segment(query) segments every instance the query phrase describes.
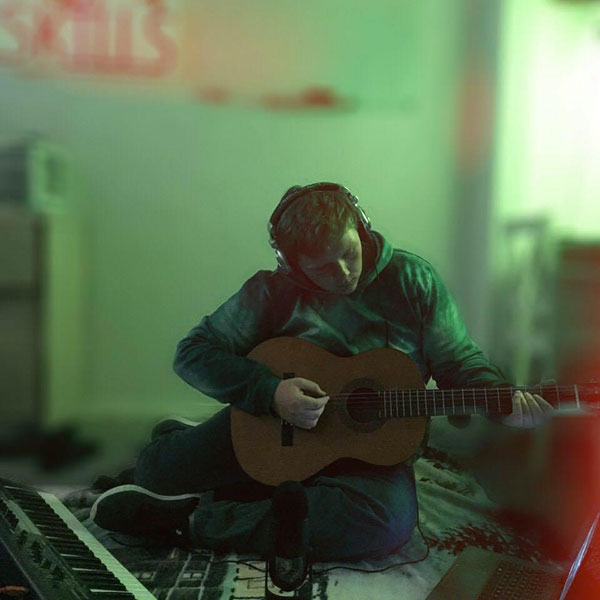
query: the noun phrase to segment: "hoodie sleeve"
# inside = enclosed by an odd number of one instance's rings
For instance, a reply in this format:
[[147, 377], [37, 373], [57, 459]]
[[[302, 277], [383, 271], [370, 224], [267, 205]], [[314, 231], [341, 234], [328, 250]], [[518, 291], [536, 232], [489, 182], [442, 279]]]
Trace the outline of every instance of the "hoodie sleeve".
[[[425, 359], [429, 365], [431, 373], [439, 388], [484, 387], [515, 387], [504, 375], [498, 367], [491, 363], [480, 348], [469, 336], [464, 323], [459, 314], [456, 303], [435, 269], [425, 261], [426, 270], [424, 275], [425, 285], [425, 293], [423, 311], [423, 347]], [[458, 426], [459, 422], [450, 418]]]
[[173, 367], [175, 371], [185, 382], [207, 395], [223, 403], [228, 403], [249, 413], [257, 415], [269, 414], [275, 390], [281, 379], [271, 373], [270, 369], [257, 361], [245, 357], [256, 345], [270, 337], [269, 313], [270, 295], [265, 280], [266, 271], [259, 271], [243, 285], [241, 289], [212, 313], [204, 317], [177, 346]]

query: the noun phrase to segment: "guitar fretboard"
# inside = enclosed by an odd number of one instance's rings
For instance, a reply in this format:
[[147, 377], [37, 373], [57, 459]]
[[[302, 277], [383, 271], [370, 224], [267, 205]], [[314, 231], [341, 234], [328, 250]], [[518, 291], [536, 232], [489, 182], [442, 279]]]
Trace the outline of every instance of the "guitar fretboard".
[[479, 415], [506, 415], [512, 413], [512, 397], [517, 390], [540, 395], [555, 408], [559, 409], [566, 405], [574, 405], [580, 409], [578, 389], [576, 385], [560, 389], [556, 386], [538, 386], [528, 387], [472, 388], [451, 389], [387, 390], [376, 392], [381, 405], [379, 410], [381, 418], [399, 418], [425, 416]]

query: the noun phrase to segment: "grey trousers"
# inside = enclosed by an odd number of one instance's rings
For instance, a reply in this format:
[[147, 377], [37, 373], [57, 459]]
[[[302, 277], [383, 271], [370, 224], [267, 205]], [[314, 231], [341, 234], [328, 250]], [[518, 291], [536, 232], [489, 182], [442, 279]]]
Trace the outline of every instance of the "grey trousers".
[[[235, 456], [231, 440], [229, 419], [230, 409], [229, 405], [198, 426], [175, 428], [163, 431], [139, 454], [134, 476], [135, 483], [156, 493], [170, 495], [211, 491], [203, 496], [192, 516], [191, 537], [196, 546], [227, 552], [254, 553], [266, 557], [270, 547], [270, 498], [275, 488], [253, 481], [241, 468]], [[327, 467], [303, 482], [307, 493], [309, 506], [309, 543], [313, 560], [357, 560], [363, 558], [380, 558], [399, 548], [410, 539], [417, 520], [417, 503], [413, 468], [403, 465], [384, 467], [374, 466], [352, 459], [343, 459]]]

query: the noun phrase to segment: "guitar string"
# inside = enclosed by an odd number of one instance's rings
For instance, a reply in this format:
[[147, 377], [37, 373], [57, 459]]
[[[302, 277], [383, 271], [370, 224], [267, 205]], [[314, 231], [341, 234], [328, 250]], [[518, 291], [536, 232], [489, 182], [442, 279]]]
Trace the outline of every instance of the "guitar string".
[[[329, 395], [329, 399], [335, 402], [345, 402], [349, 395], [353, 395], [353, 403], [373, 403], [372, 399], [378, 399], [395, 402], [396, 400], [419, 404], [436, 403], [440, 401], [439, 393], [443, 392], [441, 400], [445, 403], [451, 403], [453, 399], [452, 390], [419, 390], [399, 389], [397, 390], [385, 390], [355, 393], [349, 392]], [[512, 396], [515, 391], [526, 391], [534, 388], [505, 387], [501, 388], [476, 388], [454, 389], [454, 403], [463, 403], [468, 404], [474, 401], [487, 401], [491, 404], [497, 402], [499, 395], [501, 400], [507, 398], [507, 392]], [[547, 388], [552, 392], [556, 391], [557, 387]], [[491, 390], [500, 390], [499, 394], [495, 391], [490, 393]], [[572, 391], [569, 386], [563, 387]], [[434, 391], [438, 396], [433, 396]], [[384, 396], [389, 393], [389, 398]], [[467, 396], [463, 393], [467, 391]], [[565, 396], [565, 401], [569, 400]]]
[[[512, 402], [508, 403], [507, 401], [512, 399], [505, 397], [500, 399], [501, 408], [498, 408], [498, 399], [489, 400], [487, 408], [480, 398], [471, 398], [465, 400], [463, 405], [462, 399], [456, 399], [454, 406], [449, 399], [443, 406], [436, 402], [435, 404], [430, 400], [421, 398], [417, 399], [386, 399], [385, 404], [389, 413], [398, 413], [402, 412], [404, 416], [409, 410], [413, 412], [416, 410], [416, 416], [419, 416], [419, 412], [428, 413], [432, 415], [446, 413], [451, 415], [458, 414], [470, 414], [480, 412], [485, 412], [491, 414], [499, 414], [503, 413], [502, 407], [507, 408], [512, 406]], [[353, 408], [368, 407], [375, 407], [380, 405], [372, 399], [363, 400], [359, 399], [353, 399], [351, 404]], [[331, 401], [335, 404], [346, 404], [346, 398], [335, 398]], [[379, 398], [383, 405], [383, 399]]]
[[[384, 405], [384, 409], [389, 406], [389, 412], [399, 414], [401, 402], [403, 417], [407, 410], [406, 406], [408, 402], [408, 410], [416, 409], [419, 417], [421, 410], [425, 414], [431, 413], [434, 417], [438, 412], [452, 416], [456, 414], [477, 414], [477, 408], [483, 413], [496, 415], [504, 413], [506, 409], [512, 407], [512, 400], [513, 392], [519, 390], [525, 391], [536, 389], [541, 392], [538, 385], [528, 387], [474, 388], [455, 389], [454, 392], [462, 392], [452, 397], [451, 390], [428, 389], [424, 390], [397, 390], [398, 394], [392, 390], [373, 391], [354, 394], [352, 400], [352, 407], [371, 406], [377, 406], [376, 400], [380, 400]], [[331, 394], [328, 401], [337, 404], [347, 403], [349, 393]], [[550, 386], [548, 390], [554, 392], [564, 388], [572, 391], [572, 386]], [[442, 407], [438, 406], [441, 398], [432, 396], [431, 392], [446, 392], [442, 399]], [[494, 396], [487, 393], [493, 390], [500, 390], [504, 393]], [[565, 398], [561, 403], [566, 405], [570, 402]], [[464, 390], [468, 390], [468, 396], [463, 396]], [[428, 397], [419, 396], [426, 392]], [[560, 407], [561, 399], [555, 404]], [[389, 394], [389, 398], [382, 395]], [[459, 409], [462, 403], [462, 411]]]
[[[363, 404], [373, 405], [375, 400], [380, 400], [394, 404], [398, 402], [407, 402], [414, 406], [425, 406], [432, 403], [437, 405], [440, 401], [439, 395], [434, 396], [433, 391], [437, 394], [442, 393], [442, 403], [449, 405], [453, 403], [452, 389], [398, 389], [397, 393], [393, 390], [383, 390], [353, 394], [352, 404], [357, 405]], [[500, 402], [507, 402], [509, 392], [511, 400], [515, 391], [520, 391], [534, 390], [533, 386], [523, 387], [515, 387], [489, 388], [454, 388], [454, 403], [460, 405], [463, 401], [463, 392], [468, 392], [464, 397], [464, 405], [485, 404], [486, 398], [489, 405], [497, 404], [498, 398], [493, 396], [500, 396]], [[558, 400], [558, 404], [568, 404], [577, 398], [572, 386], [552, 386], [545, 388], [552, 394], [545, 394], [554, 400], [555, 392], [562, 390], [569, 390], [569, 397], [565, 396], [564, 400]], [[329, 394], [329, 401], [336, 403], [345, 403], [352, 392]], [[200, 402], [200, 404], [212, 406], [213, 402]], [[491, 390], [500, 390], [500, 394], [494, 392]], [[391, 397], [383, 397], [387, 393]], [[549, 398], [544, 398], [547, 402]], [[540, 391], [544, 392], [535, 386]]]
[[[493, 391], [495, 394], [497, 390], [504, 391], [513, 390], [530, 391], [540, 391], [540, 386], [518, 386], [512, 387], [465, 388], [441, 388], [428, 388], [413, 389], [405, 388], [397, 388], [398, 392], [402, 392], [423, 393], [424, 391], [428, 393], [440, 393], [451, 394], [453, 390], [456, 393], [468, 392], [470, 395], [474, 392], [478, 394], [486, 394]], [[561, 389], [573, 391], [573, 386], [546, 386], [541, 388], [553, 392]], [[378, 390], [363, 392], [360, 394], [371, 395], [377, 395], [383, 393], [395, 392], [396, 389], [386, 389], [384, 390]], [[348, 391], [342, 394], [333, 394], [336, 396], [347, 395]]]
[[[406, 417], [410, 410], [415, 413], [409, 416], [421, 416], [420, 413], [430, 416], [443, 415], [483, 414], [504, 414], [507, 409], [512, 409], [512, 403], [507, 402], [508, 398], [499, 400], [502, 407], [498, 408], [496, 399], [488, 404], [491, 406], [486, 407], [483, 403], [475, 401], [475, 406], [472, 398], [467, 403], [466, 399], [464, 404], [461, 408], [462, 400], [454, 405], [448, 403], [444, 406], [434, 405], [427, 401], [422, 400], [402, 403], [402, 400], [394, 401], [386, 401], [387, 411], [390, 414], [401, 414]], [[355, 408], [378, 406], [375, 402], [369, 400], [367, 401], [356, 401], [352, 402], [352, 407]], [[343, 404], [345, 400], [334, 400], [334, 404]]]

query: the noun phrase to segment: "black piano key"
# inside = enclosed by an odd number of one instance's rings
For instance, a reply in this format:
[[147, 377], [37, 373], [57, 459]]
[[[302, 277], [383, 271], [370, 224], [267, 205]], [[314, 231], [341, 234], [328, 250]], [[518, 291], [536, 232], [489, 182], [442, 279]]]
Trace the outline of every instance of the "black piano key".
[[54, 535], [63, 539], [80, 539], [74, 536], [67, 533], [64, 528], [62, 528], [55, 524], [44, 524], [36, 523], [36, 525], [40, 531], [42, 531], [47, 535], [55, 534]]
[[37, 523], [60, 524], [64, 525], [61, 519], [57, 516], [48, 515], [40, 512], [25, 508], [24, 511], [30, 517], [33, 522]]
[[51, 532], [46, 535], [47, 538], [51, 540], [53, 544], [60, 545], [67, 547], [77, 548], [82, 546], [86, 548], [85, 544], [82, 544], [80, 539], [76, 536], [70, 536], [55, 532]]
[[80, 577], [80, 581], [84, 582], [90, 589], [98, 589], [115, 590], [113, 591], [122, 590], [126, 590], [126, 588], [120, 581], [113, 577], [112, 579], [108, 577], [94, 576], [87, 575]]
[[101, 590], [90, 590], [91, 596], [94, 600], [127, 600], [136, 597], [131, 593], [126, 591], [122, 592], [105, 592]]
[[98, 572], [105, 572], [106, 568], [102, 563], [89, 561], [90, 560], [81, 560], [81, 559], [63, 555], [62, 557], [64, 561], [70, 569], [75, 570], [86, 570]]
[[96, 600], [126, 600], [130, 599], [135, 598], [134, 595], [128, 592], [107, 592], [92, 590], [90, 597]]
[[78, 555], [73, 553], [65, 552], [60, 552], [61, 556], [63, 556], [64, 560], [74, 567], [80, 567], [84, 568], [87, 567], [92, 568], [104, 564], [93, 557]]
[[15, 498], [15, 500], [20, 500], [20, 504], [24, 509], [31, 510], [37, 510], [42, 513], [49, 514], [53, 514], [52, 508], [47, 505], [44, 500], [39, 498], [31, 499], [23, 499]]
[[79, 581], [84, 584], [89, 589], [118, 591], [127, 591], [127, 589], [119, 580], [107, 578], [86, 576], [79, 578]]
[[50, 515], [40, 514], [39, 512], [26, 509], [23, 511], [30, 517], [31, 521], [35, 524], [43, 524], [59, 526], [64, 526], [64, 522], [58, 517], [54, 517]]
[[89, 550], [85, 544], [81, 541], [79, 537], [75, 536], [70, 536], [62, 535], [56, 536], [54, 533], [52, 536], [57, 545], [59, 544], [66, 547], [71, 547], [75, 548], [79, 547], [83, 549]]
[[76, 569], [86, 569], [99, 571], [106, 572], [107, 570], [106, 566], [102, 563], [97, 561], [95, 562], [88, 560], [84, 560], [77, 558], [73, 558], [68, 556], [63, 558], [71, 568]]
[[[66, 558], [67, 562], [71, 560], [75, 561], [76, 560], [84, 562], [88, 565], [94, 567], [101, 568], [102, 562], [96, 558], [93, 554], [88, 551], [88, 552], [78, 554], [72, 559], [69, 557]], [[73, 555], [73, 552], [67, 552], [67, 554]]]
[[57, 538], [61, 542], [68, 544], [80, 544], [86, 546], [82, 543], [80, 538], [71, 532], [65, 531], [58, 531], [52, 533], [53, 537]]
[[4, 489], [9, 491], [10, 495], [18, 496], [22, 498], [32, 497], [33, 498], [37, 498], [39, 497], [36, 491], [32, 492], [21, 487], [13, 486], [4, 486]]
[[70, 548], [75, 550], [79, 548], [83, 551], [89, 550], [86, 545], [82, 543], [80, 539], [76, 536], [65, 536], [60, 532], [50, 531], [50, 532], [40, 528], [40, 532], [54, 545], [58, 547]]
[[84, 567], [76, 567], [72, 570], [82, 577], [104, 579], [108, 579], [113, 580], [118, 582], [119, 581], [110, 570], [104, 569], [96, 569]]
[[71, 542], [65, 542], [61, 540], [52, 540], [52, 544], [57, 548], [66, 552], [70, 552], [79, 556], [92, 558], [96, 558], [93, 554], [86, 546], [82, 544], [78, 544]]
[[94, 569], [81, 568], [77, 568], [73, 570], [82, 578], [93, 580], [107, 580], [118, 581], [114, 575], [109, 571], [98, 570]]
[[83, 559], [79, 557], [63, 556], [63, 558], [69, 567], [73, 569], [84, 569], [93, 570], [99, 572], [110, 572], [107, 568], [101, 561], [97, 560]]
[[28, 507], [38, 507], [41, 509], [51, 513], [53, 512], [51, 508], [45, 503], [43, 499], [36, 495], [30, 495], [21, 493], [21, 491], [16, 491], [14, 488], [9, 491], [13, 497], [19, 504], [21, 506], [25, 508]]
[[89, 568], [104, 571], [108, 571], [107, 567], [83, 544], [79, 545], [65, 544], [59, 542], [53, 544], [60, 554], [65, 562], [72, 568]]

